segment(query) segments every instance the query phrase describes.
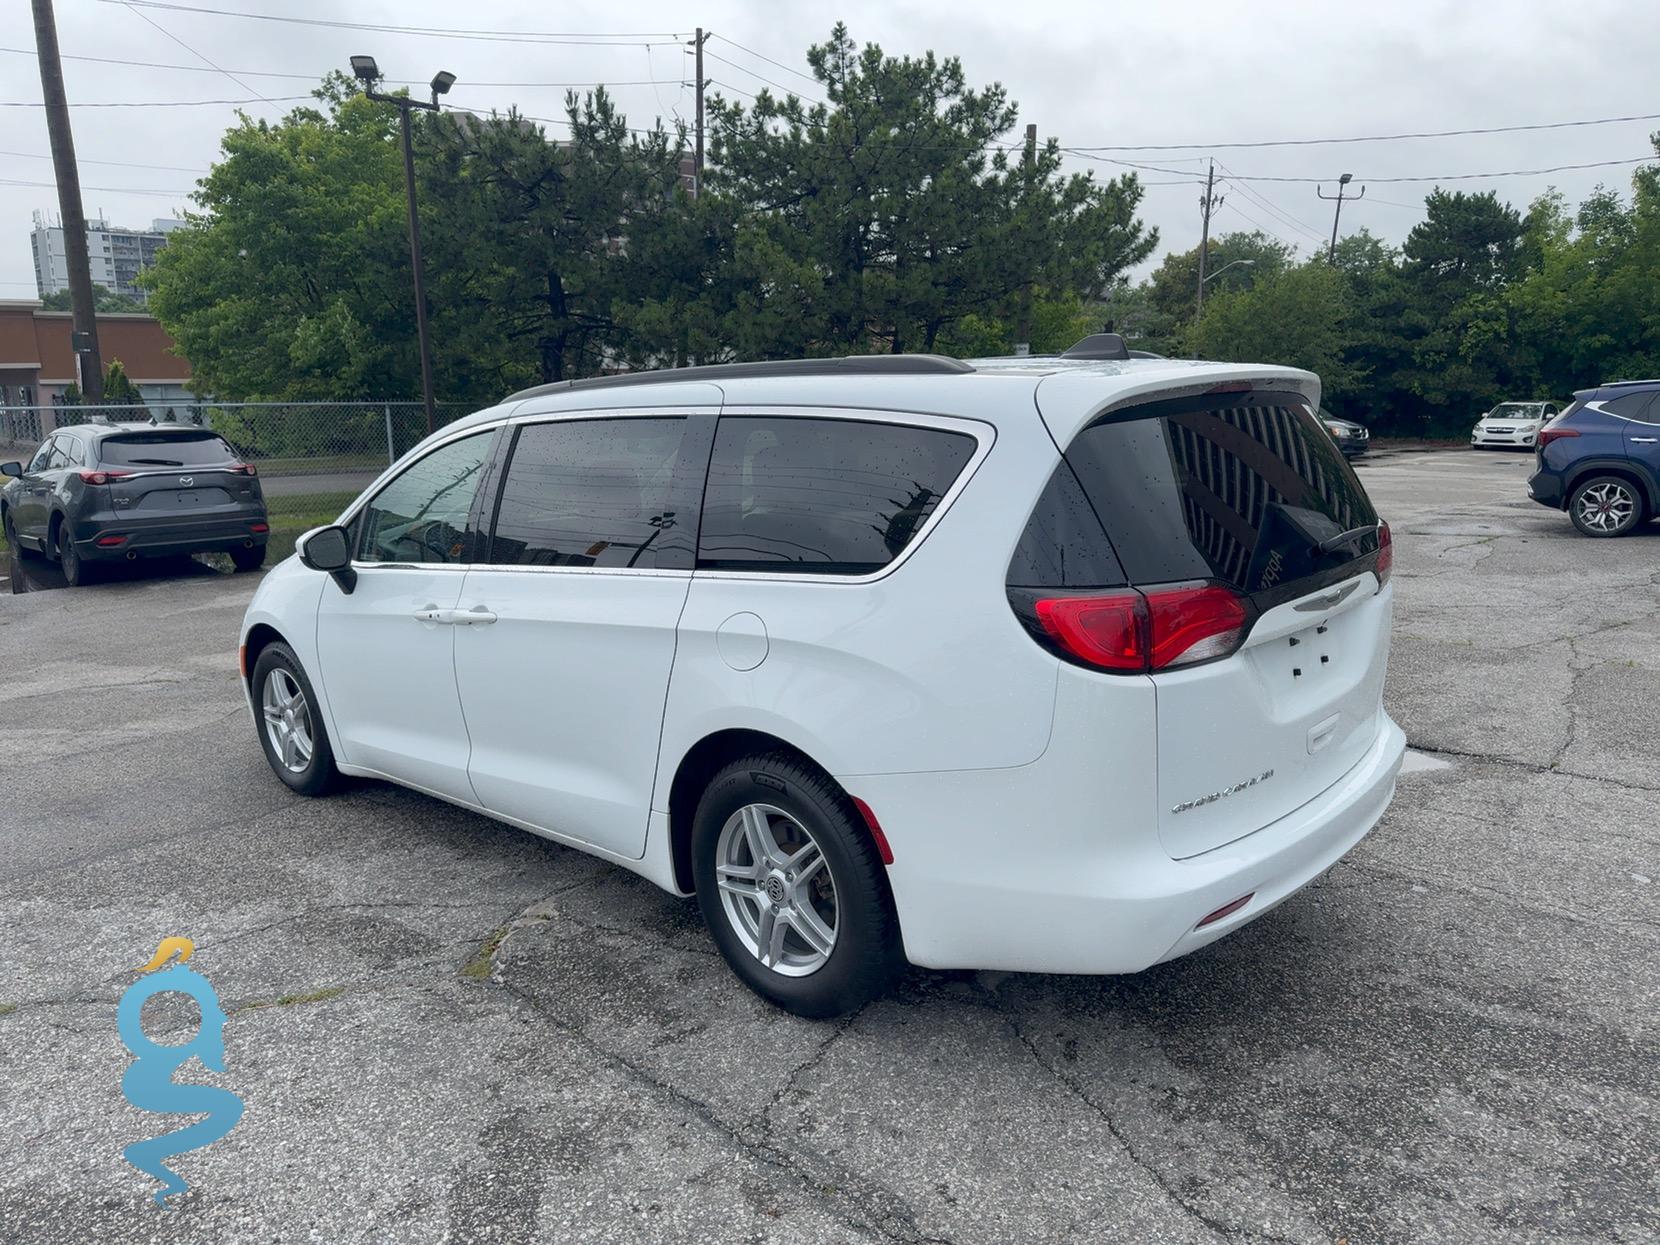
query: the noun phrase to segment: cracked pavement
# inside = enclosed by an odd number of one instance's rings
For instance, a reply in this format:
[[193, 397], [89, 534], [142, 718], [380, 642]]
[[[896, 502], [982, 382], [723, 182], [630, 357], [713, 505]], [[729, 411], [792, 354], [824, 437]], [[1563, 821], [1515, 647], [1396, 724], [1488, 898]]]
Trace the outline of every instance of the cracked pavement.
[[[1529, 458], [1456, 452], [1379, 455], [1360, 471], [1396, 534], [1398, 599], [1388, 707], [1432, 764], [1406, 775], [1381, 827], [1325, 879], [1216, 946], [1134, 977], [1103, 979], [912, 971], [894, 994], [839, 1022], [807, 1022], [770, 1009], [742, 988], [714, 952], [693, 906], [587, 857], [413, 793], [365, 783], [323, 802], [296, 799], [268, 773], [239, 698], [233, 644], [250, 577], [143, 575], [93, 588], [0, 599], [0, 1236], [9, 1241], [840, 1241], [1637, 1242], [1660, 1237], [1660, 934], [1660, 524], [1624, 541], [1593, 542], [1524, 497]], [[227, 1072], [190, 1075], [243, 1095], [247, 1113], [228, 1137], [176, 1161], [193, 1190], [164, 1212], [120, 1149], [184, 1123], [127, 1106], [114, 1003], [164, 935], [188, 934], [227, 1011]], [[145, 1014], [152, 1034], [193, 1030], [194, 1011], [159, 998]]]

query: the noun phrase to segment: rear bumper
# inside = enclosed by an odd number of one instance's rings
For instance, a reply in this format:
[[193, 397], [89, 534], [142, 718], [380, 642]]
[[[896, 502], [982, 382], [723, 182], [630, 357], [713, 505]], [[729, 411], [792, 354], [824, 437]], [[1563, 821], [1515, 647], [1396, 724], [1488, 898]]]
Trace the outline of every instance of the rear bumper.
[[[1154, 807], [1116, 807], [1117, 817], [1105, 825], [1099, 795], [1067, 771], [1079, 758], [1052, 755], [1021, 769], [950, 774], [847, 776], [843, 783], [875, 809], [893, 846], [896, 861], [889, 871], [908, 958], [924, 967], [1095, 974], [1133, 973], [1205, 946], [1262, 915], [1328, 870], [1375, 826], [1391, 801], [1405, 748], [1404, 732], [1380, 710], [1381, 728], [1373, 746], [1345, 776], [1315, 799], [1242, 839], [1185, 860], [1173, 860], [1160, 847]], [[1204, 916], [1249, 893], [1254, 897], [1241, 910], [1200, 929]], [[1099, 750], [1091, 769], [1101, 772]]]
[[[234, 513], [201, 518], [132, 521], [124, 516], [110, 516], [108, 521], [82, 521], [74, 525], [75, 546], [84, 561], [123, 559], [132, 554], [140, 556], [162, 556], [263, 546], [269, 539], [268, 520], [264, 509], [245, 508]], [[100, 544], [101, 539], [113, 541], [117, 536], [122, 538], [118, 544]], [[255, 526], [265, 526], [265, 531], [255, 531]]]

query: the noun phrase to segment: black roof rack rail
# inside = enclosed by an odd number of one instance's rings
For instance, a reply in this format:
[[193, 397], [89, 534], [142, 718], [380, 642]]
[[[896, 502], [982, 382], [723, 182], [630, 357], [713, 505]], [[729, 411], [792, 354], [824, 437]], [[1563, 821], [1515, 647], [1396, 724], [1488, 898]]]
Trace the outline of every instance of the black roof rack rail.
[[513, 401], [555, 393], [655, 384], [774, 377], [794, 377], [840, 375], [948, 375], [974, 372], [974, 368], [960, 360], [932, 354], [887, 354], [705, 365], [596, 377], [544, 384], [513, 393], [502, 401]]
[[1126, 360], [1132, 357], [1122, 336], [1116, 333], [1098, 333], [1087, 336], [1060, 355], [1064, 359], [1118, 360]]
[[1660, 383], [1660, 380], [1651, 379], [1634, 379], [1605, 381], [1596, 387], [1603, 388], [1630, 385], [1643, 385]]

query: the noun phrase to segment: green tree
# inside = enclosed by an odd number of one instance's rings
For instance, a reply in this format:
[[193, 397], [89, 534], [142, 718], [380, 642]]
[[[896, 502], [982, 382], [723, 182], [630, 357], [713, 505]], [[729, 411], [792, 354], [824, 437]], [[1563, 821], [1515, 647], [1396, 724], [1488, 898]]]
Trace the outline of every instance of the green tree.
[[[94, 285], [95, 312], [126, 313], [140, 313], [148, 310], [143, 303], [129, 295], [110, 290], [102, 286]], [[58, 311], [72, 311], [72, 292], [66, 289], [42, 296], [41, 302], [43, 310]]]
[[[1180, 352], [1184, 347], [1183, 335], [1196, 312], [1199, 259], [1198, 246], [1184, 252], [1169, 252], [1146, 280], [1139, 338], [1143, 343], [1160, 352]], [[1208, 251], [1206, 297], [1245, 290], [1286, 270], [1295, 260], [1295, 248], [1259, 231], [1220, 234], [1210, 240]]]
[[1310, 261], [1257, 281], [1247, 289], [1224, 292], [1206, 300], [1205, 310], [1191, 328], [1191, 340], [1201, 357], [1220, 360], [1277, 363], [1300, 367], [1319, 374], [1325, 391], [1337, 395], [1353, 389], [1365, 376], [1344, 354], [1353, 329], [1353, 299], [1346, 277], [1322, 258]]

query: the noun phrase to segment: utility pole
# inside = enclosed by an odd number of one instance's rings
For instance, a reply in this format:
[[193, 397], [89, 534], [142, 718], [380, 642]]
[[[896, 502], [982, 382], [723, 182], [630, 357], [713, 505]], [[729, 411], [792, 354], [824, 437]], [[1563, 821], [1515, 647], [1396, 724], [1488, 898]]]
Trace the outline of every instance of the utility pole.
[[382, 77], [373, 56], [355, 55], [350, 60], [354, 74], [364, 85], [364, 93], [368, 99], [395, 105], [399, 110], [402, 152], [406, 187], [408, 227], [426, 430], [429, 435], [434, 431], [436, 420], [434, 384], [424, 285], [424, 270], [412, 150], [411, 111], [415, 109], [440, 112], [439, 96], [448, 93], [455, 81], [455, 75], [442, 70], [432, 79], [430, 102], [415, 100], [406, 94], [392, 95], [377, 91], [374, 86]]
[[[1030, 354], [1032, 299], [1032, 285], [1029, 279], [1022, 287], [1014, 351], [1016, 356], [1025, 356]], [[1031, 180], [1035, 167], [1037, 143], [1037, 125], [1029, 122], [1026, 129], [1023, 159], [1025, 190], [1028, 195], [1031, 191]]]
[[701, 194], [704, 176], [705, 124], [705, 98], [706, 81], [704, 73], [704, 44], [710, 36], [700, 26], [695, 32], [693, 43], [695, 54], [695, 92], [696, 106], [694, 170], [694, 198]]
[[72, 305], [72, 338], [79, 374], [79, 387], [86, 400], [95, 404], [103, 399], [103, 375], [95, 315], [95, 297], [91, 280], [84, 213], [52, 4], [52, 0], [32, 0], [39, 66], [51, 152], [56, 178]]
[[[1325, 196], [1317, 184], [1317, 196], [1322, 199], [1335, 200], [1334, 220], [1328, 256], [1328, 264], [1335, 264], [1335, 248], [1342, 205], [1344, 201], [1344, 192], [1346, 187], [1352, 180], [1352, 174], [1346, 172], [1339, 177], [1339, 189], [1336, 196]], [[1366, 187], [1362, 186], [1359, 193], [1350, 198], [1357, 200], [1364, 197]]]
[[1204, 196], [1201, 200], [1202, 216], [1202, 232], [1199, 253], [1197, 294], [1196, 303], [1196, 318], [1203, 311], [1204, 289], [1207, 277], [1209, 223], [1213, 210], [1223, 202], [1223, 196], [1213, 195], [1214, 179], [1214, 161], [1209, 164]]

